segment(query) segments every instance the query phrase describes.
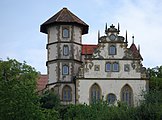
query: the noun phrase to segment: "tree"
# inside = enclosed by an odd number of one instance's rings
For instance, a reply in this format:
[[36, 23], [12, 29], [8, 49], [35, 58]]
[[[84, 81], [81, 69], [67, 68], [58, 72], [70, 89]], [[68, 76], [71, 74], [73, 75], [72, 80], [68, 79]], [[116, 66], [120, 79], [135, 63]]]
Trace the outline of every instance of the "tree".
[[0, 61], [0, 118], [4, 120], [13, 120], [11, 119], [20, 120], [24, 119], [26, 120], [30, 120], [35, 119], [33, 120], [41, 119], [42, 115], [43, 115], [40, 109], [39, 104], [39, 99], [37, 94], [36, 93], [36, 81], [38, 77], [38, 74], [34, 68], [26, 64], [26, 62], [21, 63], [17, 61], [14, 59], [9, 59], [6, 61]]

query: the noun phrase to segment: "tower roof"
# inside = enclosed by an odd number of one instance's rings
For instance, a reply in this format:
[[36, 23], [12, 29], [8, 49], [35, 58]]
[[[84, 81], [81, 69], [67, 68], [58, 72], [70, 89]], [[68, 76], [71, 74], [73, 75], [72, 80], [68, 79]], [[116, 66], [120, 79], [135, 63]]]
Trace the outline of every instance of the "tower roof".
[[65, 24], [65, 25], [67, 24], [71, 24], [80, 25], [78, 26], [82, 27], [82, 34], [84, 34], [88, 33], [88, 28], [89, 26], [83, 21], [71, 12], [66, 8], [61, 9], [58, 13], [57, 13], [41, 25], [40, 31], [44, 33], [47, 33], [47, 29], [50, 25], [54, 25]]

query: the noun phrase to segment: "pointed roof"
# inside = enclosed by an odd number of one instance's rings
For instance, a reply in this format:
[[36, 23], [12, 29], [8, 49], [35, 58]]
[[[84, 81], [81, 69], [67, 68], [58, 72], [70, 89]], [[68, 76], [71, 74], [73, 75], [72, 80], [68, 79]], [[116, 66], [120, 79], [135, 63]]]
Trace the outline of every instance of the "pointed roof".
[[57, 13], [41, 25], [40, 31], [44, 33], [47, 33], [47, 27], [51, 25], [66, 24], [71, 24], [80, 25], [78, 26], [82, 27], [82, 34], [84, 34], [88, 33], [88, 28], [89, 26], [83, 21], [71, 12], [66, 8], [61, 9], [58, 13]]
[[130, 49], [134, 58], [139, 58], [143, 60], [143, 59], [136, 46], [133, 42], [132, 44], [129, 49]]

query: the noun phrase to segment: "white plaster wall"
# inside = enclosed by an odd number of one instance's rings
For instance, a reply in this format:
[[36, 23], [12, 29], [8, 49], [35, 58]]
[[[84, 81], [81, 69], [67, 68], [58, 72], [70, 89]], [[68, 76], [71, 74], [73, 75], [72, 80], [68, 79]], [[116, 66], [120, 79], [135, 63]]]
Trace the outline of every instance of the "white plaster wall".
[[[125, 55], [124, 50], [125, 52], [126, 48], [120, 46], [125, 44], [123, 43], [113, 43], [115, 44], [111, 43], [100, 43], [104, 45], [104, 47], [101, 47], [100, 50], [101, 51], [100, 55], [105, 58], [115, 58], [122, 59]], [[109, 55], [109, 46], [111, 45], [116, 45], [116, 51], [117, 49], [116, 54], [117, 55]]]
[[146, 91], [146, 81], [144, 80], [87, 80], [81, 79], [79, 80], [78, 78], [79, 84], [78, 89], [79, 89], [78, 93], [79, 97], [79, 103], [84, 103], [89, 104], [89, 91], [91, 86], [95, 83], [96, 83], [100, 86], [102, 95], [104, 98], [104, 100], [106, 100], [106, 96], [110, 93], [112, 93], [116, 95], [117, 101], [119, 100], [120, 102], [121, 98], [120, 95], [122, 87], [127, 84], [132, 88], [133, 92], [133, 102], [135, 106], [139, 104], [140, 103], [138, 103], [140, 99], [144, 99], [141, 96], [143, 91]]
[[80, 28], [76, 26], [74, 26], [74, 32], [73, 36], [74, 34], [73, 38], [74, 36], [74, 41], [78, 43], [82, 43], [82, 33], [81, 28]]
[[48, 44], [51, 43], [59, 41], [58, 40], [57, 34], [58, 34], [57, 26], [51, 26], [53, 27], [49, 27], [48, 30]]
[[[84, 72], [84, 77], [87, 78], [141, 78], [141, 73], [137, 72], [136, 71], [136, 70], [131, 67], [131, 63], [134, 61], [130, 60], [119, 60], [121, 61], [113, 60], [92, 60], [94, 61], [89, 61], [89, 63], [85, 65]], [[106, 72], [105, 69], [106, 62], [118, 62], [119, 64], [119, 72]], [[124, 64], [129, 64], [130, 66], [130, 70], [129, 72], [125, 72], [124, 69]], [[99, 65], [100, 67], [100, 71], [95, 71], [94, 68], [95, 65]], [[87, 66], [88, 70], [86, 72], [86, 68]], [[90, 67], [90, 66], [92, 66], [91, 70]]]
[[57, 63], [51, 63], [53, 64], [48, 64], [49, 73], [49, 77], [48, 84], [52, 83], [57, 81]]
[[74, 49], [74, 59], [81, 61], [81, 45], [76, 44], [72, 44], [74, 45], [73, 51]]
[[50, 44], [52, 45], [48, 45], [48, 58], [49, 62], [51, 60], [57, 59], [58, 55], [57, 48], [57, 44]]

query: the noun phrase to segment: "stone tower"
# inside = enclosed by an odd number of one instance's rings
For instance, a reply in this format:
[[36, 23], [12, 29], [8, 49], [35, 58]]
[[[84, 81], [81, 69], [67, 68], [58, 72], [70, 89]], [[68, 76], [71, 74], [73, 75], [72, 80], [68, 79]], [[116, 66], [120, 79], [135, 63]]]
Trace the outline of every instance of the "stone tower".
[[64, 103], [76, 103], [76, 96], [75, 98], [76, 92], [76, 87], [74, 79], [78, 72], [78, 68], [81, 66], [82, 62], [82, 58], [81, 54], [82, 50], [82, 35], [88, 33], [88, 25], [72, 13], [66, 8], [64, 8], [61, 10], [41, 25], [40, 31], [48, 35], [47, 42], [47, 61], [46, 66], [47, 64], [48, 78], [48, 85], [47, 85], [49, 89], [52, 89], [58, 93], [63, 104]]

